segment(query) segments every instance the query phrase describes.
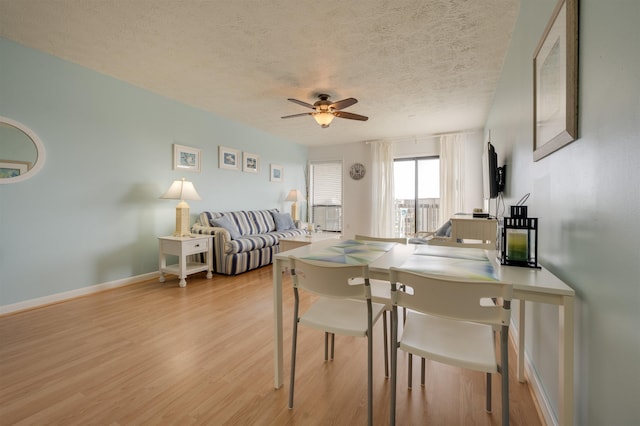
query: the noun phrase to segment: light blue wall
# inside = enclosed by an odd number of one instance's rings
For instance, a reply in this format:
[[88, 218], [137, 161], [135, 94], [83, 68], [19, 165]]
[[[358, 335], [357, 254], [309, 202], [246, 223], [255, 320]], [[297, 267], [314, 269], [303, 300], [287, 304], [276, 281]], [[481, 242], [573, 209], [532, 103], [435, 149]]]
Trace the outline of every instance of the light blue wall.
[[[580, 0], [579, 99], [579, 139], [538, 162], [532, 161], [532, 60], [533, 54], [557, 0], [521, 1], [520, 13], [495, 99], [486, 126], [500, 156], [499, 162], [508, 164], [507, 207], [528, 192], [532, 194], [528, 202], [530, 215], [540, 218], [540, 258], [542, 263], [575, 289], [577, 297], [575, 343], [576, 425], [623, 425], [640, 424], [639, 398], [640, 390], [640, 38], [640, 3], [636, 0]], [[527, 319], [527, 351], [556, 412], [558, 408], [557, 368], [557, 308], [543, 305], [529, 305]]]
[[[157, 236], [170, 235], [174, 230], [176, 201], [158, 199], [174, 179], [185, 177], [193, 182], [203, 201], [190, 201], [192, 222], [199, 211], [268, 208], [290, 209], [283, 200], [290, 188], [303, 189], [307, 149], [302, 146], [165, 98], [114, 79], [0, 38], [0, 115], [16, 120], [31, 128], [46, 146], [46, 162], [41, 172], [25, 182], [0, 186], [0, 306], [6, 305], [157, 271]], [[260, 174], [252, 174], [219, 169], [217, 150], [220, 145], [260, 155]], [[202, 173], [172, 171], [173, 143], [202, 149]], [[269, 182], [269, 163], [284, 165], [284, 183]]]

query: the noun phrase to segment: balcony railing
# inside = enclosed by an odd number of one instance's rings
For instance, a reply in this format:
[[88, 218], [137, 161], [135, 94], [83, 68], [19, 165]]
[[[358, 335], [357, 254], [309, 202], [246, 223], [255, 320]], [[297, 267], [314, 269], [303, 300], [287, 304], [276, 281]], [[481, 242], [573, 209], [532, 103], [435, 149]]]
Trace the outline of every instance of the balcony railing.
[[431, 232], [436, 230], [439, 226], [439, 203], [440, 199], [428, 198], [426, 199], [419, 199], [417, 210], [415, 204], [415, 200], [411, 199], [395, 199], [395, 206], [396, 217], [395, 224], [395, 235], [402, 237], [414, 236], [416, 232], [421, 231]]
[[312, 222], [317, 226], [324, 231], [335, 232], [342, 232], [342, 205], [312, 205]]
[[[395, 235], [401, 237], [406, 237], [413, 236], [418, 231], [424, 231], [429, 232], [434, 231], [440, 226], [439, 219], [439, 203], [440, 199], [429, 198], [427, 199], [419, 199], [417, 213], [415, 206], [415, 200], [404, 199], [399, 199], [395, 200]], [[319, 226], [324, 231], [342, 232], [342, 205], [313, 205], [311, 208], [312, 216], [311, 220], [314, 224]]]

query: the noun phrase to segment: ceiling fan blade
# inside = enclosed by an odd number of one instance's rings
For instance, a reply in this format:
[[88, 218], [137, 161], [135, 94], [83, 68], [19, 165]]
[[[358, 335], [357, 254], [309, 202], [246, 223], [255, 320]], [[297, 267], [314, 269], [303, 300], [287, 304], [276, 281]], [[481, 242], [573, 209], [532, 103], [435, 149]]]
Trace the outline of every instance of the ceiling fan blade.
[[314, 113], [301, 113], [297, 114], [291, 115], [280, 117], [283, 119], [291, 118], [295, 117], [299, 117], [304, 116], [311, 115]]
[[368, 117], [361, 115], [350, 113], [349, 112], [335, 111], [336, 112], [333, 112], [334, 116], [341, 118], [356, 120], [363, 121], [367, 121]]
[[311, 109], [315, 109], [314, 105], [313, 105], [296, 99], [290, 98], [287, 99], [292, 102], [300, 105]]
[[341, 110], [353, 105], [358, 102], [357, 99], [353, 98], [347, 98], [342, 100], [335, 102], [330, 105], [330, 107], [332, 107], [336, 110]]

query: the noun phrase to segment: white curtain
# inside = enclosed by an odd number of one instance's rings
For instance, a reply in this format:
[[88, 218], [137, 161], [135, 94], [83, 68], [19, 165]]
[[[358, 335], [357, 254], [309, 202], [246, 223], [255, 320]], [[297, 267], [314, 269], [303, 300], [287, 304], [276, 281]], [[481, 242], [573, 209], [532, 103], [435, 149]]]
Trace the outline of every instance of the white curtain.
[[463, 192], [464, 170], [463, 164], [464, 154], [464, 149], [466, 142], [466, 134], [449, 134], [440, 137], [440, 194], [439, 223], [443, 224], [455, 213], [464, 212], [464, 196]]
[[380, 142], [370, 142], [372, 155], [372, 174], [372, 236], [389, 238], [394, 236], [394, 190], [393, 169], [394, 165], [393, 152], [393, 147], [391, 142], [378, 141]]

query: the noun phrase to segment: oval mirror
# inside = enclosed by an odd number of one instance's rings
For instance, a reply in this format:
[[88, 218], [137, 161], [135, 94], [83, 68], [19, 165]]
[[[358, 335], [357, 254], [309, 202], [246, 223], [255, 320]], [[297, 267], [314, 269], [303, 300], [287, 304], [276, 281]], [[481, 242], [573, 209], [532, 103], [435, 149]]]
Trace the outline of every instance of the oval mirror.
[[0, 184], [13, 183], [23, 181], [37, 174], [44, 164], [45, 158], [45, 151], [44, 146], [38, 136], [27, 127], [17, 121], [4, 117], [0, 116]]

